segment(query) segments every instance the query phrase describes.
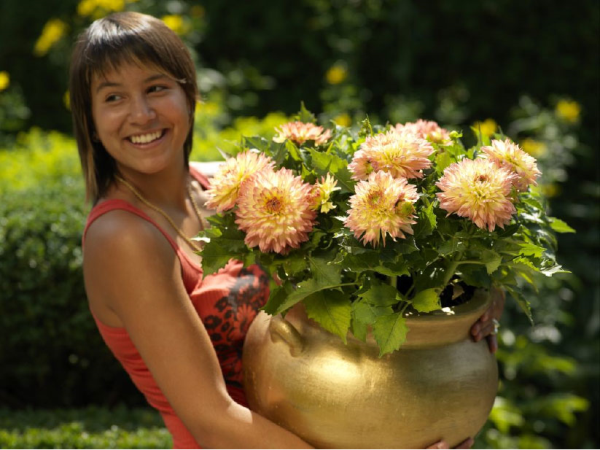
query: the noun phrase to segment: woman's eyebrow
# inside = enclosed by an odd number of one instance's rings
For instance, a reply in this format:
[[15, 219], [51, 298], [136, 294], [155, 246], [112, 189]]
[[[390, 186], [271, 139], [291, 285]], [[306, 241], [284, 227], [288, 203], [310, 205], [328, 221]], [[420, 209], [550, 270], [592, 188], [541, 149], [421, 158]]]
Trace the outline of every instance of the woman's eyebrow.
[[[96, 89], [96, 93], [100, 92], [102, 89], [110, 87], [118, 87], [122, 85], [119, 83], [114, 82], [106, 80], [106, 81], [101, 82]], [[169, 79], [169, 77], [164, 74], [157, 73], [159, 74], [152, 75], [144, 80], [145, 85], [146, 84], [159, 79]]]

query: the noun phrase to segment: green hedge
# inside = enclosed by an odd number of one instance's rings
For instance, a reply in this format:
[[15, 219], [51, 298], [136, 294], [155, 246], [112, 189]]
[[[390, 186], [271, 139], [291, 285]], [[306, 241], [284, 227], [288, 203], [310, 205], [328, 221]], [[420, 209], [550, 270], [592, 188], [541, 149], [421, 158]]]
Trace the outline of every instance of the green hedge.
[[0, 448], [172, 448], [172, 439], [157, 412], [149, 409], [136, 409], [130, 410], [120, 406], [112, 410], [90, 407], [85, 409], [22, 411], [15, 411], [0, 409]]

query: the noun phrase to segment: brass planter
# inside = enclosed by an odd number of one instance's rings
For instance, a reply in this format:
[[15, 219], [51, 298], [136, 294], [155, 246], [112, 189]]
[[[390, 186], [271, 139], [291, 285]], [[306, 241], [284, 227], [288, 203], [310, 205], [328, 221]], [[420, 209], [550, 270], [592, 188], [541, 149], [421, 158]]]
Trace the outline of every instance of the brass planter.
[[366, 344], [349, 336], [347, 345], [306, 317], [303, 307], [297, 304], [283, 319], [262, 313], [255, 319], [247, 335], [244, 350], [245, 391], [251, 408], [320, 448], [423, 448], [443, 438], [451, 447], [476, 434], [486, 421], [494, 401], [498, 385], [497, 363], [485, 340], [475, 343], [469, 337], [469, 329], [488, 306], [491, 299], [487, 293], [478, 292], [470, 301], [453, 309], [452, 313], [438, 312], [407, 317], [409, 332], [406, 341], [399, 351], [378, 358], [378, 349], [370, 336]]

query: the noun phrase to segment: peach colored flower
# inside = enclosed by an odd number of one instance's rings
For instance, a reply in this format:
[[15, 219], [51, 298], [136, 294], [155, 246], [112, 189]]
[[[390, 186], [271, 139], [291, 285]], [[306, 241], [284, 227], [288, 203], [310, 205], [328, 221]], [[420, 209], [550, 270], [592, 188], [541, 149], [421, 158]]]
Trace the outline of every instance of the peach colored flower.
[[229, 158], [219, 169], [211, 181], [211, 186], [207, 193], [209, 199], [206, 203], [206, 208], [215, 209], [219, 213], [235, 207], [241, 185], [250, 177], [254, 174], [266, 168], [273, 168], [274, 161], [262, 154], [254, 151], [248, 151], [237, 154], [235, 158]]
[[510, 198], [513, 182], [515, 175], [506, 168], [499, 167], [493, 162], [488, 159], [479, 158], [474, 160], [465, 159], [446, 168], [440, 181], [436, 185], [443, 191], [436, 194], [440, 202], [440, 207], [448, 212], [448, 216], [455, 212], [458, 216], [470, 218], [478, 227], [483, 229], [487, 228], [490, 232], [494, 230], [496, 225], [502, 228], [508, 223], [516, 210]]
[[263, 253], [272, 251], [282, 254], [286, 254], [293, 248], [299, 248], [300, 244], [308, 239], [308, 234], [313, 228], [317, 212], [313, 209], [315, 193], [312, 186], [303, 182], [300, 177], [295, 177], [289, 169], [282, 169], [276, 172], [269, 170], [258, 172], [249, 180], [241, 186], [238, 201], [237, 217], [236, 222], [241, 230], [246, 232], [245, 243], [252, 248], [258, 246]]
[[432, 162], [427, 157], [434, 152], [433, 146], [427, 140], [419, 138], [409, 132], [398, 132], [391, 130], [387, 132], [370, 136], [362, 143], [360, 148], [355, 154], [352, 161], [348, 167], [353, 174], [352, 178], [356, 180], [364, 180], [373, 172], [382, 171], [390, 173], [395, 178], [421, 178], [423, 175], [421, 171], [430, 167]]
[[315, 189], [317, 194], [315, 197], [315, 210], [320, 208], [320, 212], [324, 213], [328, 212], [336, 207], [330, 200], [331, 196], [333, 192], [340, 189], [337, 185], [337, 180], [329, 173], [315, 184]]
[[354, 234], [357, 239], [362, 239], [363, 244], [370, 243], [377, 248], [381, 237], [384, 247], [387, 234], [393, 239], [406, 237], [404, 233], [413, 234], [411, 226], [414, 222], [415, 212], [414, 204], [418, 199], [416, 187], [407, 183], [406, 178], [394, 178], [391, 174], [381, 171], [372, 173], [367, 180], [359, 181], [355, 188], [355, 193], [350, 199], [351, 208], [344, 223]]
[[279, 134], [272, 139], [276, 142], [281, 143], [288, 139], [299, 145], [301, 145], [310, 140], [314, 141], [316, 145], [321, 145], [327, 142], [331, 137], [331, 131], [329, 130], [323, 131], [323, 127], [314, 125], [315, 124], [297, 121], [286, 123], [275, 129]]
[[499, 167], [504, 167], [518, 175], [514, 178], [513, 185], [520, 192], [525, 191], [532, 184], [537, 184], [536, 180], [541, 174], [537, 166], [535, 158], [522, 150], [517, 144], [513, 143], [508, 139], [504, 141], [492, 140], [490, 146], [484, 146], [480, 149], [485, 153], [485, 157], [496, 163]]
[[409, 122], [405, 124], [397, 124], [394, 129], [399, 132], [406, 132], [411, 133], [422, 139], [426, 139], [437, 144], [447, 144], [451, 142], [450, 133], [445, 129], [439, 126], [437, 122], [433, 121], [427, 121], [420, 119], [415, 122]]

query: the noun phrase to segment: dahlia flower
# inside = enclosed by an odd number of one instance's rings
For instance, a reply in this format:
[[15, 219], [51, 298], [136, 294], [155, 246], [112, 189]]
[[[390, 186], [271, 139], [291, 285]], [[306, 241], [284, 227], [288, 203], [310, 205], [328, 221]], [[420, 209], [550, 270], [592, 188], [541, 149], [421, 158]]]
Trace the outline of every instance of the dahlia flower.
[[378, 246], [381, 237], [385, 247], [386, 234], [394, 238], [406, 238], [404, 233], [413, 234], [411, 226], [414, 222], [415, 212], [414, 204], [418, 199], [416, 187], [407, 183], [406, 178], [394, 178], [391, 174], [381, 171], [372, 173], [367, 180], [359, 181], [355, 188], [355, 193], [350, 199], [351, 208], [344, 222], [347, 227], [354, 232], [355, 237], [362, 240], [363, 244], [371, 242], [374, 247]]
[[317, 212], [313, 209], [315, 193], [312, 186], [303, 182], [300, 177], [295, 177], [289, 169], [282, 169], [276, 172], [269, 170], [258, 172], [249, 180], [242, 184], [237, 203], [236, 222], [241, 230], [246, 232], [245, 243], [250, 247], [259, 247], [262, 252], [272, 251], [282, 254], [287, 254], [290, 249], [299, 247], [302, 242], [308, 240], [308, 234], [313, 228]]
[[297, 121], [284, 124], [275, 129], [279, 134], [272, 139], [276, 142], [281, 143], [288, 139], [300, 145], [307, 141], [312, 140], [314, 141], [316, 145], [321, 145], [328, 141], [331, 137], [331, 131], [327, 130], [323, 133], [323, 127], [314, 125], [315, 124]]
[[368, 137], [355, 154], [352, 161], [348, 167], [353, 174], [352, 178], [356, 180], [365, 180], [371, 172], [383, 171], [389, 173], [395, 178], [419, 178], [423, 176], [421, 170], [431, 167], [431, 162], [427, 157], [434, 152], [432, 145], [426, 140], [407, 132], [397, 132], [392, 130]]
[[535, 179], [542, 174], [538, 169], [535, 158], [525, 152], [516, 144], [507, 139], [505, 141], [491, 140], [491, 146], [484, 146], [480, 149], [485, 153], [485, 157], [496, 163], [499, 167], [504, 167], [516, 174], [512, 185], [520, 192], [527, 190], [528, 186], [532, 184], [537, 184]]
[[317, 195], [315, 197], [315, 210], [320, 208], [320, 212], [324, 213], [328, 212], [336, 207], [330, 200], [331, 196], [333, 192], [340, 189], [337, 185], [337, 181], [329, 172], [326, 177], [322, 177], [320, 181], [315, 185]]
[[209, 199], [205, 205], [207, 208], [214, 209], [219, 213], [235, 207], [241, 185], [250, 177], [256, 173], [266, 168], [272, 168], [275, 162], [261, 153], [252, 151], [248, 151], [237, 154], [236, 158], [230, 158], [222, 165], [214, 176], [211, 182], [211, 187], [207, 192]]
[[419, 138], [426, 139], [437, 144], [446, 144], [451, 142], [450, 133], [445, 129], [441, 127], [434, 121], [427, 121], [420, 119], [415, 122], [409, 122], [405, 124], [398, 124], [395, 126], [395, 130], [401, 133], [406, 132], [413, 134]]
[[446, 168], [442, 177], [436, 185], [443, 191], [436, 194], [440, 202], [440, 207], [448, 212], [448, 216], [455, 212], [458, 216], [470, 218], [478, 227], [483, 229], [487, 228], [490, 232], [494, 230], [496, 225], [502, 228], [508, 223], [516, 210], [510, 198], [512, 185], [515, 175], [505, 168], [499, 167], [493, 162], [488, 159], [479, 158], [474, 160], [465, 159]]

